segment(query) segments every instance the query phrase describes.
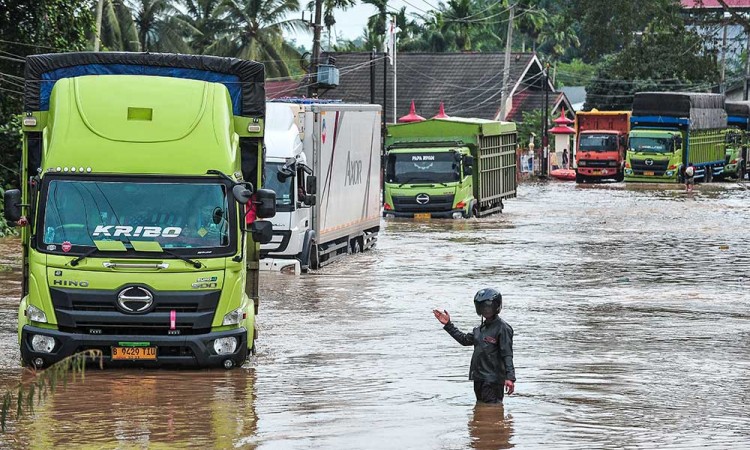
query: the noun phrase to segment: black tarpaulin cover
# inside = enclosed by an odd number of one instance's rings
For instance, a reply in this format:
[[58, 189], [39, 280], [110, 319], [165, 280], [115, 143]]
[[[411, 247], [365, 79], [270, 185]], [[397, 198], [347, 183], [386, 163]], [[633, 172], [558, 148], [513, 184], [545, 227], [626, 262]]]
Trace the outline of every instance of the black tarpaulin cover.
[[32, 55], [26, 58], [24, 104], [25, 111], [47, 110], [49, 106], [49, 98], [55, 82], [59, 79], [87, 75], [107, 75], [124, 74], [175, 77], [222, 83], [226, 86], [232, 99], [234, 115], [263, 117], [265, 113], [264, 65], [254, 61], [211, 56], [149, 53], [109, 52], [81, 52]]

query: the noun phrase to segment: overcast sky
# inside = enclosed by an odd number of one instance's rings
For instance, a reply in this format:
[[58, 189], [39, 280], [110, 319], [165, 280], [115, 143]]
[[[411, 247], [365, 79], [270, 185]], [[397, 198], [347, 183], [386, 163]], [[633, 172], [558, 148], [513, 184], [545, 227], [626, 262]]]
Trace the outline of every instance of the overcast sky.
[[[377, 13], [376, 7], [363, 3], [358, 0], [357, 5], [344, 12], [340, 11], [335, 12], [336, 22], [334, 35], [340, 35], [345, 39], [353, 39], [358, 37], [363, 34], [363, 29], [365, 28], [368, 17]], [[411, 13], [424, 14], [424, 11], [435, 9], [438, 4], [438, 0], [388, 0], [389, 10], [394, 11], [406, 6], [407, 14]], [[298, 33], [300, 34], [288, 36], [296, 39], [299, 44], [303, 44], [309, 50], [312, 46], [312, 33]], [[300, 4], [304, 7], [308, 2], [308, 0], [301, 0]], [[306, 12], [305, 16], [307, 20], [310, 14]], [[301, 17], [300, 12], [295, 17]]]

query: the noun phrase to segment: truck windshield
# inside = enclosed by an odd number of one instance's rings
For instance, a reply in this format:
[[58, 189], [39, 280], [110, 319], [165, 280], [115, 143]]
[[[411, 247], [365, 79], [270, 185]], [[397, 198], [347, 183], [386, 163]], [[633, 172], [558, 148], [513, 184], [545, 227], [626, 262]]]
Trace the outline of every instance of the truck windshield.
[[42, 247], [48, 251], [82, 252], [95, 245], [93, 241], [117, 240], [127, 243], [133, 241], [156, 241], [164, 248], [185, 249], [192, 248], [225, 250], [229, 244], [230, 220], [226, 188], [223, 184], [191, 182], [89, 181], [63, 179], [50, 181], [45, 190], [47, 199], [43, 199], [43, 220], [38, 231]]
[[618, 148], [617, 136], [610, 134], [583, 134], [580, 136], [579, 147], [579, 151], [593, 151], [597, 152], [614, 151]]
[[388, 183], [436, 182], [434, 183], [442, 183], [458, 181], [458, 174], [459, 166], [454, 158], [455, 152], [428, 152], [423, 153], [398, 153], [389, 155], [386, 175]]
[[277, 211], [292, 211], [294, 199], [293, 190], [293, 182], [296, 177], [290, 177], [283, 180], [279, 175], [279, 169], [284, 165], [281, 163], [266, 163], [266, 176], [264, 188], [273, 190], [276, 194], [276, 203]]
[[655, 153], [672, 153], [672, 139], [667, 137], [656, 137], [634, 136], [629, 139], [630, 150], [638, 152]]

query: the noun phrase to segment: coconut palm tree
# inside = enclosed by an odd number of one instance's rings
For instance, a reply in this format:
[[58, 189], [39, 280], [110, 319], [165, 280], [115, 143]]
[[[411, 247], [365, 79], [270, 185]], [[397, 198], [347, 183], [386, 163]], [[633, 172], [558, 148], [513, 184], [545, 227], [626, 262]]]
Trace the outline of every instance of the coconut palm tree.
[[177, 16], [187, 23], [195, 32], [187, 38], [192, 50], [196, 53], [201, 54], [217, 40], [226, 27], [226, 25], [220, 17], [221, 13], [222, 0], [179, 0], [185, 11]]
[[105, 0], [103, 4], [103, 9], [101, 35], [101, 43], [103, 48], [112, 51], [140, 51], [141, 47], [137, 29], [130, 9], [124, 4], [122, 0]]
[[299, 11], [299, 0], [223, 0], [220, 10], [220, 17], [225, 27], [224, 35], [207, 48], [206, 53], [249, 59], [264, 62], [269, 76], [288, 77], [291, 73], [287, 62], [299, 59], [299, 52], [284, 39], [282, 33], [286, 31], [307, 30], [307, 23], [300, 19], [288, 19], [289, 14]]
[[576, 32], [572, 24], [568, 22], [564, 16], [560, 15], [550, 16], [546, 25], [539, 34], [538, 39], [540, 45], [540, 49], [546, 53], [552, 61], [558, 60], [568, 49], [581, 46]]
[[134, 16], [142, 51], [156, 51], [169, 52], [190, 53], [191, 49], [187, 42], [187, 38], [198, 31], [182, 18], [177, 10], [169, 0], [129, 0], [129, 6]]

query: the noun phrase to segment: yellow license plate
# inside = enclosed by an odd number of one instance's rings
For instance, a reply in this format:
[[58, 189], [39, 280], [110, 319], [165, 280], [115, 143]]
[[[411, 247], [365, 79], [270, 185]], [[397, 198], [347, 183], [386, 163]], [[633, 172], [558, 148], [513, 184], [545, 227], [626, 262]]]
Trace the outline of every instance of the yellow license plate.
[[654, 176], [654, 172], [652, 171], [644, 171], [644, 175], [647, 176]]
[[414, 219], [430, 219], [431, 217], [431, 213], [415, 213], [414, 215]]
[[602, 174], [602, 170], [593, 170], [592, 174], [593, 173], [595, 175], [600, 175]]
[[111, 352], [112, 360], [156, 360], [157, 354], [157, 347], [111, 347]]

